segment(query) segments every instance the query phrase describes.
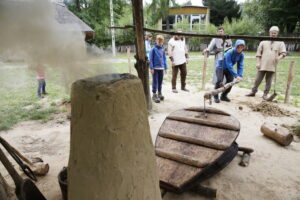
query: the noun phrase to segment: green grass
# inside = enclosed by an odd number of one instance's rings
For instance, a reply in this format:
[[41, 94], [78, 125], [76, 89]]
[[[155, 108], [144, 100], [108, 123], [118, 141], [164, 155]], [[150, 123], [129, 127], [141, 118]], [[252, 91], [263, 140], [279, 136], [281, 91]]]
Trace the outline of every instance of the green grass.
[[[53, 114], [59, 112], [65, 112], [66, 109], [58, 109], [57, 106], [60, 102], [71, 99], [70, 98], [61, 81], [63, 77], [57, 70], [47, 69], [46, 89], [49, 94], [46, 99], [40, 99], [36, 97], [37, 83], [35, 72], [23, 67], [15, 68], [26, 64], [21, 62], [17, 62], [8, 64], [13, 68], [2, 68], [8, 65], [5, 63], [0, 64], [0, 131], [9, 129], [18, 122], [29, 120], [41, 120], [42, 123], [52, 119]], [[279, 94], [277, 98], [280, 102], [284, 102], [284, 97], [289, 67], [291, 60], [296, 61], [295, 74], [291, 94], [291, 105], [300, 106], [300, 53], [296, 52], [289, 55], [294, 56], [299, 56], [291, 58], [289, 56], [281, 61], [278, 66], [277, 86], [276, 89]], [[128, 73], [127, 55], [119, 53], [116, 59], [122, 59], [123, 63], [108, 63], [98, 60], [89, 65], [93, 71], [94, 75], [105, 73]], [[189, 62], [188, 67], [187, 84], [196, 87], [200, 92], [202, 74], [203, 58], [199, 52], [193, 52], [189, 54], [192, 58]], [[250, 89], [253, 85], [255, 75], [257, 71], [255, 67], [255, 58], [251, 57], [245, 59], [244, 81], [239, 83], [239, 87]], [[207, 77], [206, 82], [211, 84], [214, 59], [210, 56], [207, 67]], [[169, 68], [168, 73], [164, 78], [164, 82], [171, 82], [171, 75], [170, 62], [168, 61]], [[133, 74], [137, 75], [134, 65], [133, 53], [131, 53], [131, 70]], [[245, 52], [245, 56], [255, 56], [255, 52]], [[264, 82], [260, 86], [259, 90], [263, 90]], [[180, 81], [178, 77], [178, 82]]]
[[[54, 71], [48, 70], [48, 74], [47, 83], [46, 89], [49, 94], [46, 99], [39, 99], [37, 96], [37, 81], [35, 77], [35, 73], [26, 68], [17, 68], [1, 69], [4, 64], [0, 65], [0, 82], [1, 86], [0, 93], [0, 130], [7, 130], [17, 123], [22, 121], [31, 120], [41, 120], [42, 122], [46, 122], [52, 118], [52, 114], [58, 111], [54, 104], [54, 100], [66, 97], [65, 89], [58, 85], [57, 75]], [[24, 63], [20, 63], [16, 65], [24, 65]], [[47, 104], [51, 105], [50, 108]]]

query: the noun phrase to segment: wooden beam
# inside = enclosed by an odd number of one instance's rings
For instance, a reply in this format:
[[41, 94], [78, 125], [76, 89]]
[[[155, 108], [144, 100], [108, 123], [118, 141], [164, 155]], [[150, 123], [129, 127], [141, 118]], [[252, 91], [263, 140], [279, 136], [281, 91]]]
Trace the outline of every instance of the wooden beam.
[[136, 56], [136, 60], [135, 67], [137, 71], [138, 75], [142, 82], [145, 96], [147, 102], [148, 110], [152, 109], [151, 108], [151, 103], [149, 85], [149, 62], [146, 61], [146, 54], [145, 47], [144, 32], [143, 27], [144, 27], [143, 6], [143, 0], [130, 0], [132, 1], [133, 15], [133, 20], [134, 26], [131, 27], [134, 28], [135, 34]]
[[[239, 35], [224, 35], [208, 34], [204, 34], [186, 33], [180, 32], [182, 33], [180, 33], [172, 31], [166, 31], [153, 29], [147, 28], [143, 28], [144, 31], [148, 31], [149, 32], [165, 34], [172, 35], [178, 35], [187, 37], [206, 38], [213, 38], [230, 39], [236, 39], [255, 40], [260, 40], [279, 41], [292, 42], [296, 43], [300, 43], [300, 37], [279, 37], [259, 36]], [[126, 29], [135, 28], [131, 25], [125, 25], [127, 26], [119, 27], [107, 27], [109, 28], [122, 29]]]

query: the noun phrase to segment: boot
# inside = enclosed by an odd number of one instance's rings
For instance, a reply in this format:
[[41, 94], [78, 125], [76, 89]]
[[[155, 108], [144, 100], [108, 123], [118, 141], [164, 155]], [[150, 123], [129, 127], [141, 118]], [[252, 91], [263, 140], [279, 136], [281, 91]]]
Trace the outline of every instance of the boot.
[[160, 103], [160, 99], [158, 97], [156, 93], [154, 93], [152, 97], [152, 100], [156, 103]]
[[256, 93], [252, 91], [252, 92], [249, 93], [244, 96], [253, 97], [254, 97]]
[[183, 88], [180, 90], [187, 92], [189, 92], [189, 90], [185, 88]]
[[231, 101], [227, 96], [227, 94], [222, 94], [220, 99], [223, 101], [230, 102]]
[[216, 103], [220, 103], [220, 100], [218, 95], [215, 95], [214, 98], [214, 102]]
[[162, 102], [164, 99], [164, 97], [161, 92], [158, 92], [158, 97]]
[[263, 97], [262, 95], [263, 100], [267, 100], [268, 98], [268, 92], [264, 92]]

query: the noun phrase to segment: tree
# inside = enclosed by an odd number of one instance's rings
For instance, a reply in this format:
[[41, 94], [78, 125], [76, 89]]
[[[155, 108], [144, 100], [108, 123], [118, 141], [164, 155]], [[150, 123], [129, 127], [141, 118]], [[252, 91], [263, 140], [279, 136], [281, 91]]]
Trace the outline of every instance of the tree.
[[[95, 38], [88, 42], [94, 43], [99, 46], [103, 46], [105, 47], [111, 44], [111, 39], [110, 30], [106, 27], [110, 26], [110, 18], [109, 1], [97, 0], [76, 0], [76, 1], [68, 4], [66, 1], [66, 3], [71, 11], [81, 19], [92, 28], [95, 32]], [[126, 0], [113, 0], [114, 6], [114, 16], [116, 24], [126, 15], [131, 15], [128, 13], [125, 14], [125, 11], [128, 11], [128, 7], [132, 5]], [[116, 42], [118, 43], [118, 37]], [[121, 39], [124, 40], [124, 38]]]
[[228, 18], [229, 22], [230, 20], [230, 23], [233, 18], [239, 19], [241, 15], [241, 10], [239, 5], [238, 5], [236, 1], [232, 0], [203, 0], [203, 3], [204, 5], [209, 7], [210, 9], [210, 23], [211, 23], [217, 26], [223, 24], [225, 18]]
[[[157, 24], [160, 19], [166, 20], [167, 24], [168, 22], [168, 20], [167, 19], [169, 15], [169, 9], [171, 6], [171, 2], [173, 6], [177, 6], [176, 1], [177, 0], [153, 0], [151, 4], [147, 7], [146, 11], [148, 15], [148, 19], [147, 20], [151, 26], [153, 26]], [[168, 23], [167, 26], [168, 28]]]
[[[296, 31], [297, 23], [300, 24], [300, 1], [296, 0], [288, 0], [284, 1], [280, 0], [248, 0], [244, 5], [243, 14], [249, 16], [254, 17], [256, 21], [264, 26], [265, 31], [269, 31], [268, 30], [271, 26], [276, 25], [279, 27], [282, 32], [290, 34]], [[252, 14], [255, 13], [255, 15]]]

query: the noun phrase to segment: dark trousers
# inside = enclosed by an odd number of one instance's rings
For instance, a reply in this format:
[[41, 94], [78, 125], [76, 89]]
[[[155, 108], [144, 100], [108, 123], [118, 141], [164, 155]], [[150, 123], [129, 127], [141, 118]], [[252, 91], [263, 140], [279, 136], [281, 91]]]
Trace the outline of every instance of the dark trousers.
[[37, 91], [38, 95], [45, 94], [46, 94], [45, 87], [46, 89], [46, 83], [45, 79], [39, 79], [38, 82], [38, 90]]
[[252, 92], [255, 93], [257, 92], [259, 86], [264, 78], [265, 77], [266, 77], [265, 80], [266, 78], [266, 83], [264, 93], [267, 94], [268, 94], [271, 88], [272, 80], [274, 76], [275, 72], [269, 71], [258, 71], [256, 75], [256, 77], [254, 85], [252, 89]]
[[178, 65], [172, 67], [172, 89], [176, 89], [176, 85], [178, 70], [180, 70], [181, 84], [181, 89], [184, 89], [186, 85], [186, 77], [187, 73], [186, 64], [185, 62], [184, 64]]
[[157, 70], [155, 69], [153, 74], [152, 75], [152, 92], [155, 93], [156, 93], [157, 89], [159, 93], [160, 91], [161, 93], [162, 85], [163, 78], [164, 72], [164, 70]]
[[[226, 82], [225, 84], [232, 82], [233, 82], [234, 78], [234, 77], [230, 72], [229, 70], [225, 69], [216, 68], [216, 71], [217, 81], [215, 85], [215, 89], [216, 89], [220, 88], [223, 83], [224, 76], [225, 78], [226, 76]], [[223, 96], [225, 96], [230, 92], [232, 87], [229, 88], [222, 93]]]

